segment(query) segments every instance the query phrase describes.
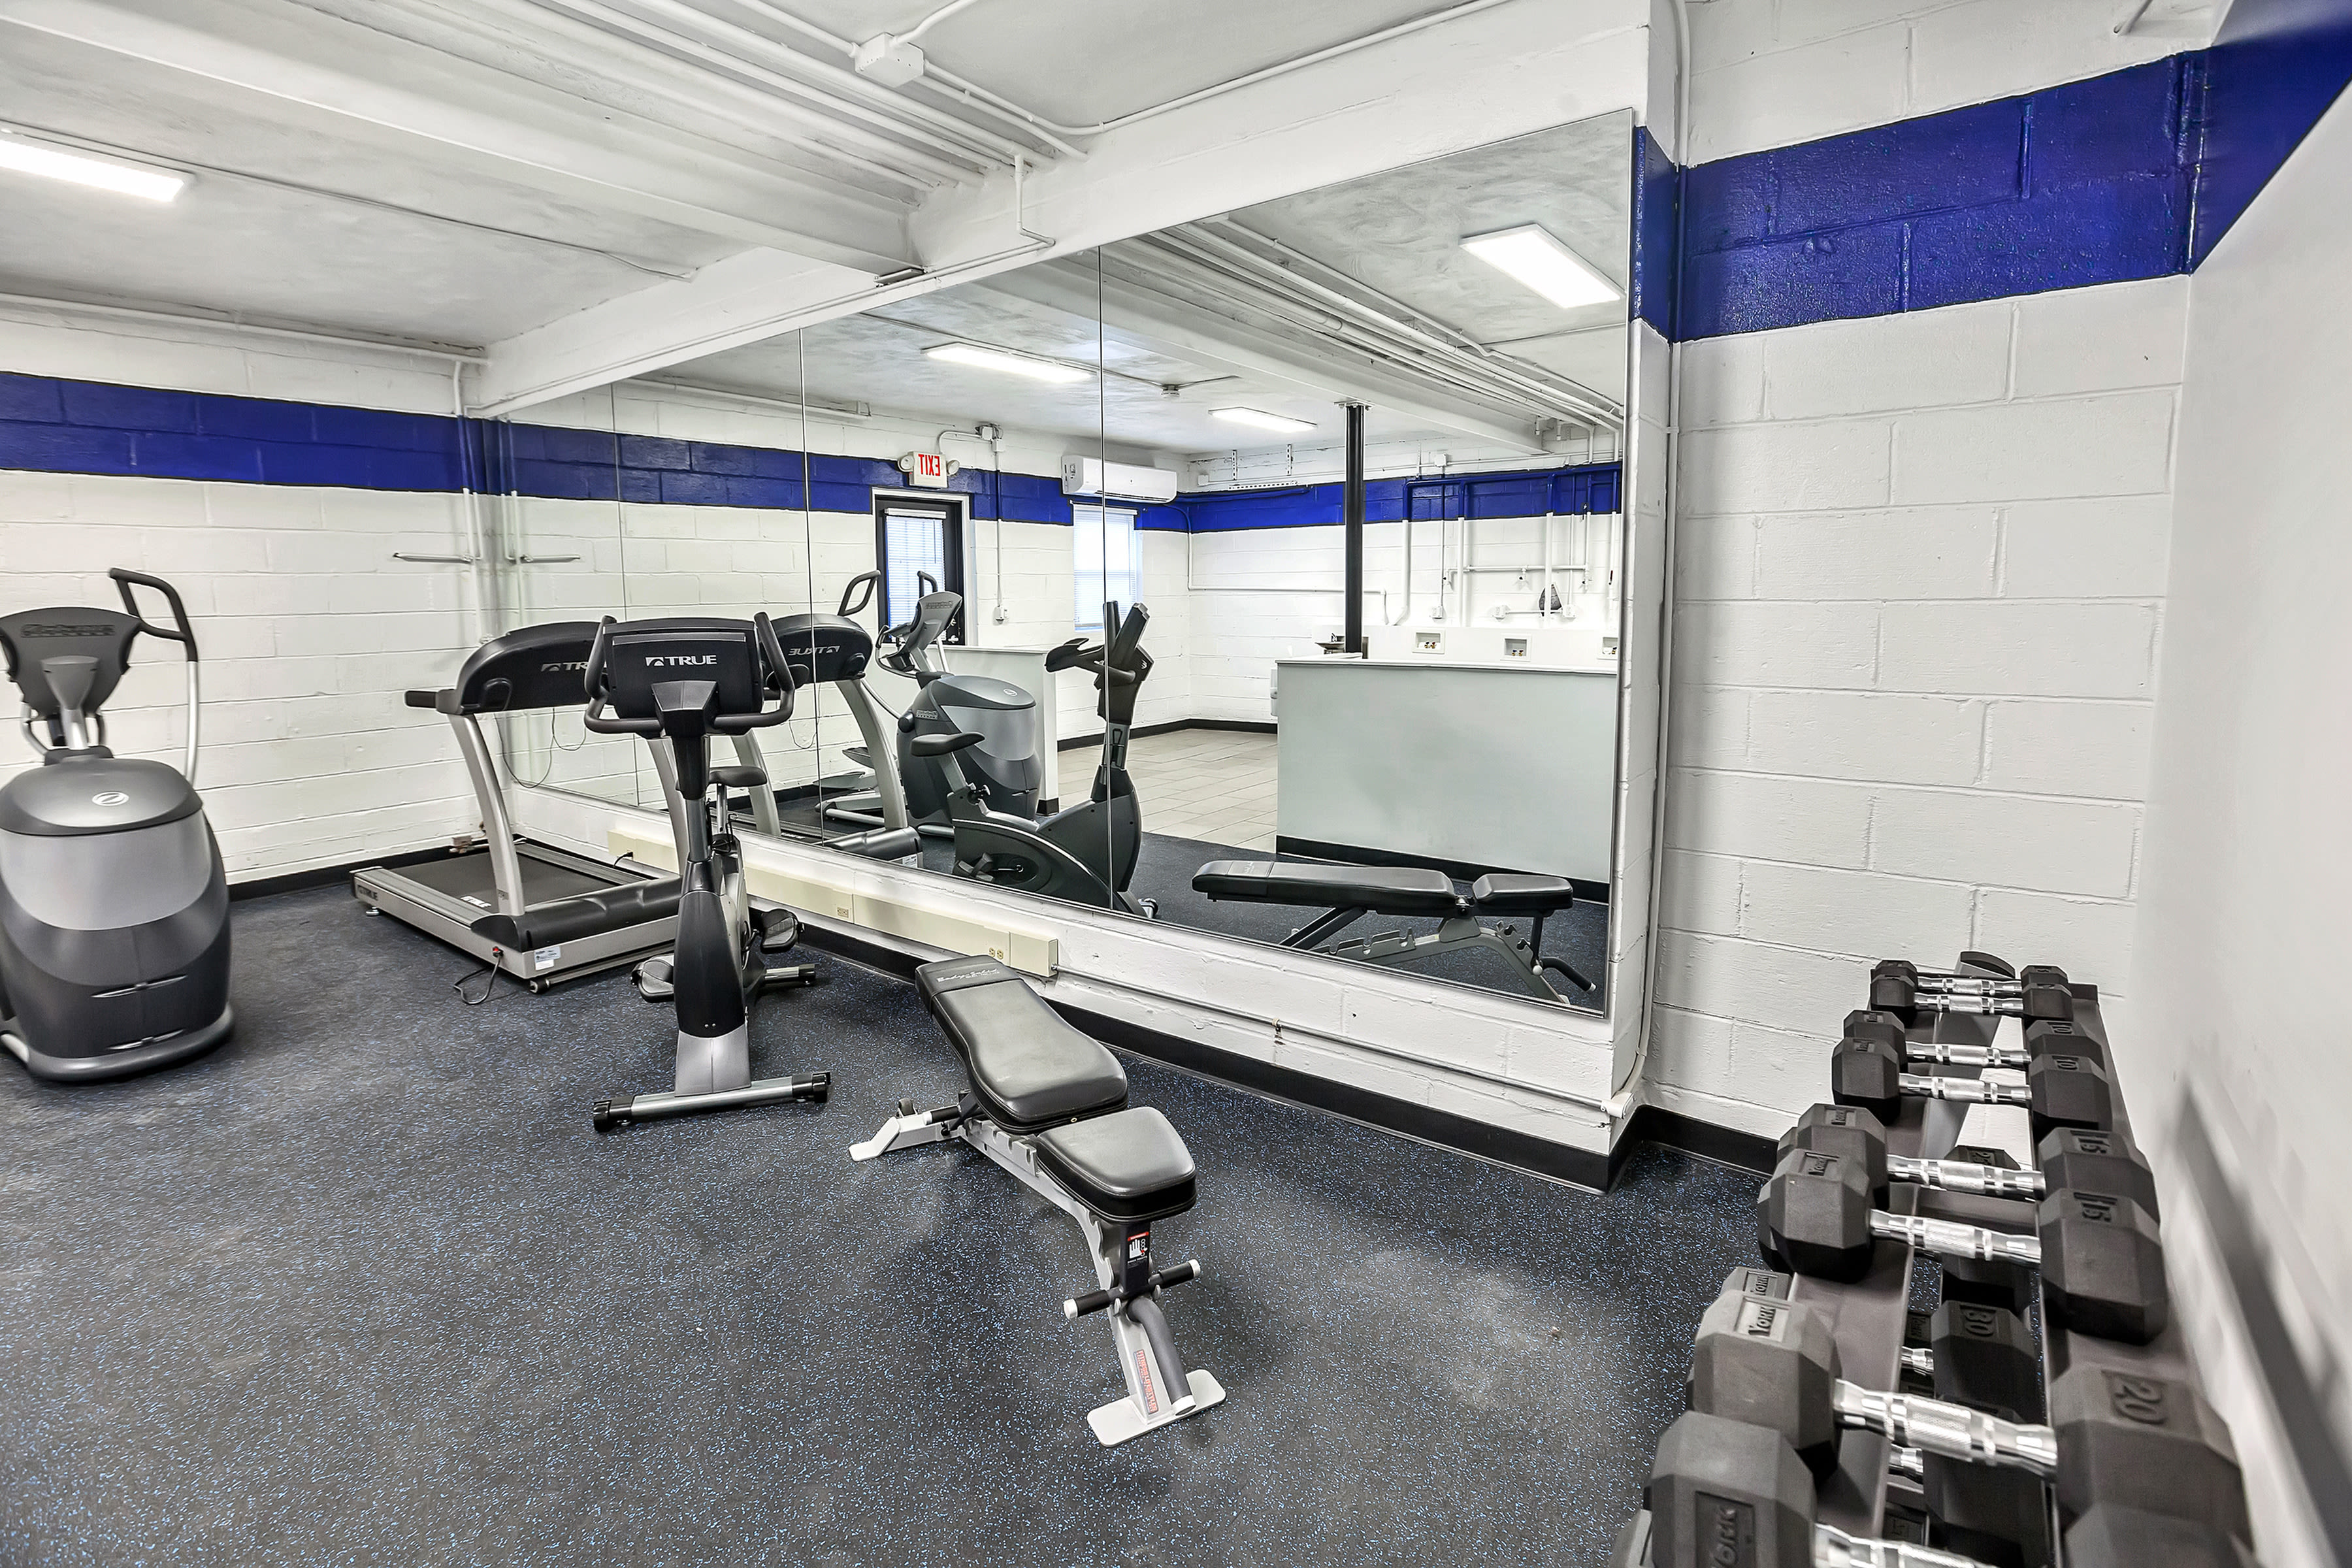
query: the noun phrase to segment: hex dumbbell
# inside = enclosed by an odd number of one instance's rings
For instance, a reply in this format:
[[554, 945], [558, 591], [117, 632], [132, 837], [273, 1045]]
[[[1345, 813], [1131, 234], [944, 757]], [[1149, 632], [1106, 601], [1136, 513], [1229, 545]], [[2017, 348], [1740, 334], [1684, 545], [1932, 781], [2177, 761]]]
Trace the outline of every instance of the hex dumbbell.
[[1782, 1159], [1758, 1198], [1759, 1251], [1769, 1265], [1826, 1279], [1853, 1281], [1869, 1271], [1878, 1240], [1890, 1238], [1942, 1257], [2004, 1262], [2041, 1271], [2045, 1305], [2054, 1319], [2083, 1333], [2136, 1343], [2147, 1343], [2168, 1323], [2168, 1297], [2156, 1223], [2129, 1199], [2063, 1189], [2053, 1191], [2037, 1205], [2035, 1235], [2021, 1236], [1874, 1209], [1866, 1173], [1857, 1161], [1815, 1150], [1795, 1149]]
[[1930, 1161], [1889, 1154], [1884, 1123], [1867, 1107], [1818, 1103], [1805, 1110], [1778, 1145], [1780, 1156], [1801, 1147], [1858, 1158], [1867, 1173], [1874, 1200], [1883, 1203], [1892, 1180], [1942, 1190], [2038, 1202], [2058, 1188], [2101, 1193], [2130, 1199], [2155, 1216], [2159, 1214], [2155, 1180], [2147, 1161], [2122, 1132], [2059, 1127], [2042, 1138], [2036, 1151], [2036, 1170], [2029, 1172], [1957, 1161]]
[[2105, 1131], [2114, 1126], [2113, 1092], [2105, 1070], [2093, 1058], [2051, 1050], [2035, 1054], [2026, 1065], [2027, 1084], [1996, 1083], [1975, 1078], [1933, 1077], [1910, 1073], [1904, 1050], [1878, 1038], [1846, 1038], [1834, 1048], [1831, 1060], [1832, 1097], [1837, 1103], [1863, 1107], [1886, 1121], [1895, 1119], [1905, 1098], [2026, 1108], [2036, 1141], [2063, 1126]]
[[1639, 1517], [1620, 1537], [1612, 1568], [1982, 1568], [1970, 1559], [1905, 1542], [1860, 1539], [1819, 1523], [1812, 1476], [1778, 1431], [1693, 1411], [1677, 1417], [1661, 1439], [1645, 1494], [1646, 1538]]
[[2053, 966], [2027, 966], [2012, 979], [1921, 969], [1907, 961], [1889, 959], [1873, 965], [1869, 992], [1871, 1008], [1900, 1015], [1906, 1023], [1916, 1023], [1922, 1015], [1939, 1013], [2012, 1016], [2027, 1019], [2072, 1019], [2074, 1000], [2067, 975]]
[[[1902, 1370], [1931, 1384], [1937, 1397], [2014, 1420], [2039, 1420], [2044, 1409], [2039, 1357], [2029, 1330], [2015, 1313], [1999, 1307], [1948, 1300], [1927, 1316], [1927, 1345], [1900, 1347]], [[1718, 1298], [1742, 1295], [1785, 1300], [1791, 1297], [1792, 1275], [1745, 1266], [1727, 1277]]]
[[2026, 1472], [2056, 1482], [2062, 1510], [2071, 1517], [2099, 1502], [2214, 1521], [2240, 1537], [2251, 1534], [2240, 1471], [2226, 1429], [2192, 1386], [2179, 1383], [2080, 1364], [2053, 1384], [2051, 1426], [2021, 1424], [1947, 1402], [1864, 1389], [1842, 1378], [1835, 1340], [1826, 1318], [1803, 1303], [1758, 1296], [1725, 1295], [1702, 1316], [1689, 1386], [1692, 1408], [1779, 1431], [1816, 1476], [1833, 1470], [1843, 1430], [1871, 1431], [1929, 1456]]

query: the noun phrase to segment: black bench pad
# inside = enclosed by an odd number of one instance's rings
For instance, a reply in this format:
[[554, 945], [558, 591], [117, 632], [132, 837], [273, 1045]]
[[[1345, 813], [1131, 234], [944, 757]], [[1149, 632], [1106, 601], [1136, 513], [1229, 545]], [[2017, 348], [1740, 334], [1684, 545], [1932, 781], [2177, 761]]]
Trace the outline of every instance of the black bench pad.
[[680, 895], [680, 883], [675, 877], [626, 883], [604, 890], [534, 906], [519, 917], [496, 913], [472, 921], [468, 930], [513, 952], [525, 952], [601, 934], [640, 923], [675, 918]]
[[1202, 865], [1193, 877], [1192, 888], [1213, 899], [1339, 909], [1361, 909], [1388, 914], [1446, 916], [1455, 913], [1460, 901], [1451, 879], [1439, 870], [1416, 868], [1385, 868], [1266, 861], [1219, 860]]
[[924, 964], [915, 972], [922, 999], [964, 1062], [971, 1089], [988, 1116], [1009, 1132], [1023, 1133], [1120, 1109], [1127, 1100], [1127, 1079], [1116, 1058], [1102, 1045], [1065, 1023], [1013, 971], [993, 958], [966, 958]]
[[1568, 879], [1546, 875], [1510, 873], [1491, 873], [1477, 879], [1471, 887], [1471, 900], [1481, 910], [1501, 914], [1548, 914], [1574, 906], [1573, 886]]
[[1135, 1222], [1158, 1220], [1191, 1209], [1196, 1197], [1195, 1167], [1182, 1139], [1157, 1109], [1139, 1107], [1054, 1128], [1034, 1139], [1040, 1164], [1090, 1210], [1106, 1220]]

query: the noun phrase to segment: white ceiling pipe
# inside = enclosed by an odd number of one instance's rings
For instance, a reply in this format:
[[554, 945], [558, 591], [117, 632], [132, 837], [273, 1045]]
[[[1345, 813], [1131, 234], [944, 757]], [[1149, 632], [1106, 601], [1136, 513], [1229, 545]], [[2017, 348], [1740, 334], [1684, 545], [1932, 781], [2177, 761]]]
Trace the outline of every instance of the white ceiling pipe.
[[[1206, 219], [1187, 227], [1205, 230], [1228, 229], [1246, 241], [1244, 251], [1255, 245], [1335, 281], [1337, 291], [1352, 294], [1399, 318], [1413, 322], [1443, 339], [1450, 339], [1465, 352], [1525, 367], [1515, 357], [1498, 353], [1496, 345], [1484, 342], [1457, 328], [1347, 275], [1338, 268], [1280, 240], [1247, 227], [1229, 216]], [[1556, 331], [1533, 335], [1535, 339], [1556, 336]], [[1297, 278], [1299, 284], [1315, 287], [1308, 279]]]
[[[412, 15], [428, 10], [479, 37], [488, 37], [497, 24], [478, 12], [495, 11], [537, 29], [551, 29], [604, 57], [596, 58], [551, 47], [546, 38], [498, 28], [495, 41], [528, 49], [627, 89], [652, 96], [843, 163], [866, 174], [893, 181], [918, 194], [957, 177], [909, 171], [904, 146], [733, 78], [702, 68], [525, 0], [469, 0], [466, 10], [436, 4], [431, 0], [404, 0]], [[838, 181], [847, 190], [863, 195], [876, 194], [851, 177], [817, 169], [794, 172]], [[856, 142], [900, 160], [896, 163], [849, 150], [841, 142]], [[800, 133], [775, 124], [777, 118], [810, 129]], [[606, 107], [627, 109], [606, 99]]]
[[[635, 0], [649, 10], [707, 34], [811, 73], [871, 104], [885, 106], [894, 115], [917, 121], [934, 134], [961, 142], [1001, 163], [1033, 154], [1033, 150], [1013, 142], [997, 132], [901, 96], [848, 68], [809, 56], [775, 39], [705, 13], [678, 0]], [[858, 108], [841, 99], [844, 108], [885, 123], [894, 123], [876, 110]], [[902, 133], [917, 134], [911, 126]], [[561, 4], [572, 4], [575, 0], [556, 0]]]
[[[1004, 98], [927, 61], [923, 84], [950, 93], [999, 119], [1010, 120], [1064, 156], [1084, 159], [1084, 151], [1057, 136], [1039, 116]], [[781, 8], [766, 0], [736, 0], [744, 8], [782, 25], [853, 58], [858, 46], [856, 41], [838, 37]]]
[[[1535, 405], [1555, 416], [1613, 425], [1622, 416], [1611, 404], [1574, 384], [1550, 384], [1505, 372], [1490, 362], [1475, 359], [1445, 347], [1412, 339], [1360, 307], [1350, 313], [1269, 287], [1273, 279], [1235, 273], [1185, 247], [1178, 238], [1163, 233], [1137, 243], [1160, 250], [1188, 280], [1244, 309], [1254, 309], [1311, 335], [1337, 340], [1381, 363], [1513, 406]], [[1307, 320], [1285, 312], [1285, 306], [1307, 312]], [[1234, 293], [1235, 285], [1250, 292]]]
[[1284, 61], [1117, 118], [1085, 126], [1065, 125], [1024, 110], [1019, 111], [1035, 127], [1065, 136], [1091, 137], [1105, 133], [1310, 66], [1507, 4], [1512, 0], [1469, 0], [1463, 4]]
[[[543, 8], [560, 7], [612, 26], [661, 47], [682, 50], [725, 70], [747, 76], [914, 143], [877, 142], [892, 154], [958, 184], [971, 183], [985, 174], [989, 160], [956, 141], [877, 113], [863, 105], [836, 97], [807, 82], [789, 77], [592, 0], [537, 0]], [[843, 135], [859, 135], [854, 127], [835, 125]]]
[[926, 16], [913, 27], [899, 36], [902, 39], [912, 42], [937, 23], [972, 4], [976, 0], [949, 0], [949, 2]]
[[[1244, 279], [1275, 293], [1307, 294], [1310, 307], [1318, 301], [1382, 332], [1422, 345], [1448, 362], [1505, 385], [1520, 388], [1524, 395], [1566, 400], [1580, 416], [1603, 419], [1613, 424], [1622, 419], [1622, 405], [1606, 395], [1511, 356], [1497, 355], [1460, 330], [1429, 317], [1277, 242], [1266, 241], [1290, 257], [1312, 265], [1381, 302], [1378, 306], [1349, 292], [1297, 276], [1241, 246], [1192, 225], [1149, 237], [1154, 243], [1195, 245], [1236, 264]], [[1425, 325], [1387, 314], [1390, 308]], [[1264, 238], [1244, 228], [1240, 231], [1255, 239]]]
[[483, 363], [488, 356], [479, 348], [443, 347], [318, 330], [264, 325], [234, 319], [157, 309], [0, 292], [0, 309], [69, 312], [130, 320], [345, 347], [417, 355], [465, 363]]

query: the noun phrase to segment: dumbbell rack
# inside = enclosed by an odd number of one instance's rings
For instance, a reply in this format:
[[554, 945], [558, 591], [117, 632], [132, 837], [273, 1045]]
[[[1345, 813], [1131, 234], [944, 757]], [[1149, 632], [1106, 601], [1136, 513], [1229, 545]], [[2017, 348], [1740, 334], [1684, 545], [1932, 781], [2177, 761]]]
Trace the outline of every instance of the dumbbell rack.
[[[1898, 1391], [1916, 1255], [1912, 1247], [1890, 1239], [1880, 1242], [1869, 1274], [1845, 1284], [1801, 1275], [1792, 1278], [1790, 1297], [1812, 1308], [1832, 1326], [1845, 1377], [1868, 1388]], [[1918, 1541], [1921, 1533], [1910, 1521], [1926, 1518], [1925, 1498], [1916, 1482], [1891, 1473], [1892, 1441], [1873, 1432], [1849, 1429], [1841, 1442], [1837, 1470], [1822, 1479], [1817, 1491], [1818, 1521], [1857, 1537]], [[2041, 1282], [2036, 1274], [2032, 1316], [2038, 1328], [2045, 1390], [2074, 1365], [2092, 1364], [2190, 1384], [2197, 1382], [2183, 1332], [2176, 1322], [2144, 1346], [2126, 1344], [2074, 1332], [2054, 1323], [2040, 1300]], [[2036, 1230], [2034, 1204], [1895, 1183], [1886, 1195], [1887, 1211], [2030, 1236]], [[1944, 1160], [1958, 1143], [1968, 1105], [1912, 1098], [1885, 1127], [1888, 1154]], [[1989, 1047], [2001, 1023], [1996, 1016], [1941, 1012], [1907, 1031], [1913, 1042]], [[2112, 1076], [2115, 1068], [2095, 985], [2073, 983], [2074, 1031], [2095, 1042]], [[2054, 1563], [2061, 1537], [2054, 1489], [2045, 1489], [2047, 1538]], [[1981, 1068], [1922, 1063], [1910, 1070], [1942, 1077], [1977, 1077]], [[2129, 1138], [2131, 1131], [2120, 1084], [2115, 1085], [2115, 1130]], [[1963, 960], [1958, 973], [1995, 974]]]
[[[1825, 1315], [1832, 1324], [1846, 1376], [1868, 1387], [1891, 1390], [1900, 1387], [1900, 1357], [1909, 1310], [1915, 1251], [1908, 1244], [1880, 1243], [1871, 1272], [1858, 1282], [1841, 1283], [1801, 1276], [1792, 1279], [1790, 1295]], [[1885, 1536], [1890, 1489], [1900, 1483], [1890, 1478], [1891, 1441], [1874, 1433], [1847, 1432], [1841, 1445], [1839, 1469], [1822, 1481], [1819, 1494], [1819, 1519], [1854, 1536]], [[1896, 1184], [1886, 1196], [1888, 1211], [2029, 1234], [2034, 1229], [2032, 1205]], [[1958, 1142], [1967, 1106], [1912, 1099], [1886, 1129], [1888, 1153], [1929, 1159], [1945, 1158]], [[1939, 1013], [1910, 1032], [1922, 1042], [1979, 1047], [1993, 1044], [2000, 1019], [1987, 1016]], [[2105, 1042], [2104, 1025], [2098, 1020], [2095, 987], [2078, 986], [2077, 1027]], [[1977, 1076], [1979, 1069], [1939, 1065], [1913, 1068], [1937, 1076]], [[1962, 973], [1992, 973], [1963, 967]]]

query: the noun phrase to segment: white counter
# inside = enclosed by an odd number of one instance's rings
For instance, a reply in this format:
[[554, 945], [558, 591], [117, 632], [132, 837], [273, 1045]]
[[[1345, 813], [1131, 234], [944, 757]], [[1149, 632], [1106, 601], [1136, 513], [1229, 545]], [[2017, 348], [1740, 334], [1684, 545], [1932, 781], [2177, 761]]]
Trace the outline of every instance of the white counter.
[[1606, 884], [1611, 862], [1618, 679], [1615, 660], [1566, 668], [1429, 660], [1329, 658], [1279, 661], [1277, 834], [1283, 838], [1446, 863], [1556, 874]]

